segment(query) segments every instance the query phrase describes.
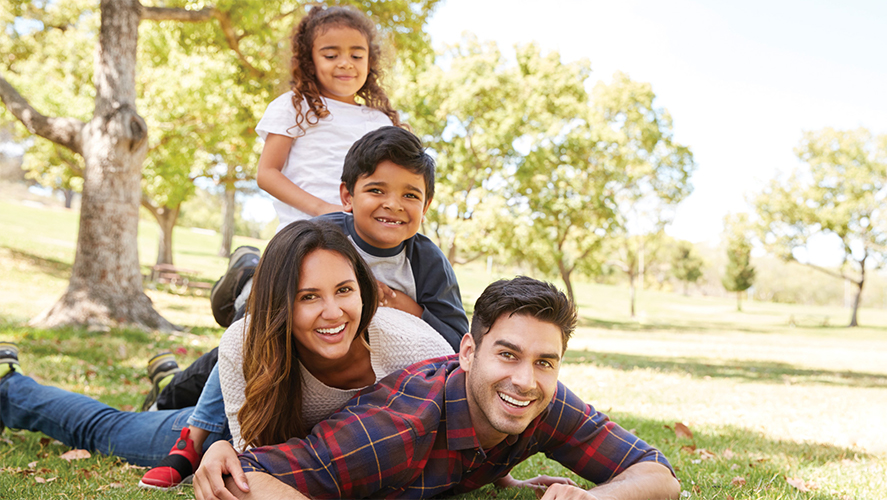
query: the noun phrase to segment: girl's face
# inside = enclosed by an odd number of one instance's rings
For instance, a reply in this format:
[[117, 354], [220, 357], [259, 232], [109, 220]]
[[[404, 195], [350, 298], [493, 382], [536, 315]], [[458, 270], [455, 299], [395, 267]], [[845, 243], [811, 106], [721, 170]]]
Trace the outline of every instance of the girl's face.
[[366, 37], [358, 30], [343, 26], [332, 26], [321, 32], [316, 36], [313, 42], [312, 53], [316, 77], [320, 93], [327, 98], [350, 104], [356, 104], [355, 95], [366, 82], [368, 71], [369, 48]]
[[329, 250], [319, 249], [310, 253], [302, 262], [298, 290], [296, 296], [293, 315], [294, 335], [300, 360], [308, 367], [319, 362], [343, 359], [348, 353], [356, 336], [362, 309], [362, 302], [357, 280], [351, 262], [339, 253]]

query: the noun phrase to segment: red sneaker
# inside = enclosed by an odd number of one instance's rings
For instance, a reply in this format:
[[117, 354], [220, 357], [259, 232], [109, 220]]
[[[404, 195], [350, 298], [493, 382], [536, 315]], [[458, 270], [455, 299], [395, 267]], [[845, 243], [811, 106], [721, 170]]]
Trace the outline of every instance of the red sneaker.
[[186, 427], [181, 430], [180, 436], [168, 455], [164, 458], [153, 468], [147, 472], [139, 482], [139, 487], [144, 488], [161, 490], [165, 491], [177, 487], [188, 477], [196, 471], [200, 461], [200, 456], [195, 450], [193, 441], [189, 437], [190, 429]]

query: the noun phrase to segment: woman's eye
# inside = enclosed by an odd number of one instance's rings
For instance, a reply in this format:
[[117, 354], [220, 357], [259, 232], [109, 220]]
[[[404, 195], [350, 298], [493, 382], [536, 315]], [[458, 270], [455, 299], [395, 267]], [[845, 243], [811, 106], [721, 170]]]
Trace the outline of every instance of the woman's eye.
[[345, 286], [338, 289], [338, 292], [341, 294], [348, 293], [354, 290], [353, 289], [353, 288], [349, 286]]
[[316, 298], [316, 295], [314, 294], [305, 294], [299, 299], [302, 301], [307, 301], [312, 300]]

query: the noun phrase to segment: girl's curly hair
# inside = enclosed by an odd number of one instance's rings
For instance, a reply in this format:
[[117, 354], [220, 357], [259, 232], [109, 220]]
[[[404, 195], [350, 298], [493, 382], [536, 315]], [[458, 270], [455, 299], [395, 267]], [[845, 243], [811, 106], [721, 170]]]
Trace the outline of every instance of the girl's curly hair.
[[[292, 53], [291, 68], [291, 90], [295, 93], [292, 99], [296, 112], [296, 124], [304, 134], [306, 127], [313, 125], [330, 114], [322, 100], [316, 77], [316, 72], [312, 56], [313, 42], [317, 35], [332, 27], [348, 27], [361, 32], [367, 40], [369, 52], [368, 59], [368, 73], [366, 81], [356, 94], [368, 107], [379, 110], [387, 116], [396, 127], [401, 125], [397, 111], [392, 107], [386, 94], [380, 84], [382, 73], [380, 66], [381, 50], [376, 40], [377, 34], [374, 23], [359, 11], [350, 7], [314, 5], [298, 24], [291, 38]], [[302, 100], [308, 103], [309, 111], [303, 113]]]

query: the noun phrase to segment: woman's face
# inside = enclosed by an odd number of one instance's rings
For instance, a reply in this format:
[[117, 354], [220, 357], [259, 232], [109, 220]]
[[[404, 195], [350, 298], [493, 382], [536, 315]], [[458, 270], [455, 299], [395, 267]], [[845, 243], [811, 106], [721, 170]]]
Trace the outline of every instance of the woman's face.
[[310, 253], [302, 262], [299, 285], [295, 300], [293, 318], [295, 338], [299, 355], [303, 362], [310, 365], [312, 360], [335, 360], [344, 358], [349, 351], [356, 336], [362, 309], [362, 302], [356, 276], [351, 263], [340, 253], [328, 250], [319, 249]]

